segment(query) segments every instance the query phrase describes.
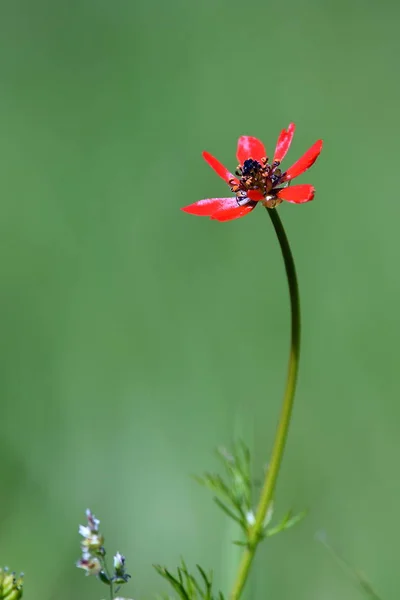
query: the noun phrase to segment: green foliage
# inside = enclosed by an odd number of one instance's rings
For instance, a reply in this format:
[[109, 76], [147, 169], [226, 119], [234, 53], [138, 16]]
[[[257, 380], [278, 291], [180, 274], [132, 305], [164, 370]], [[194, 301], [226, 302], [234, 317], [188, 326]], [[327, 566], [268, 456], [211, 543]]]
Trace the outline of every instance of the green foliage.
[[[200, 565], [196, 565], [199, 572], [197, 578], [188, 571], [186, 564], [181, 560], [181, 566], [177, 568], [177, 574], [173, 575], [168, 569], [159, 565], [154, 565], [155, 569], [163, 578], [167, 580], [181, 600], [224, 600], [223, 592], [218, 592], [215, 596], [212, 591], [212, 573], [207, 574]], [[163, 598], [168, 598], [168, 595]]]
[[201, 477], [195, 477], [196, 481], [203, 485], [215, 493], [214, 500], [219, 507], [231, 518], [237, 522], [246, 533], [248, 526], [248, 517], [252, 510], [253, 485], [251, 474], [251, 467], [250, 452], [244, 443], [240, 442], [235, 447], [232, 455], [224, 448], [217, 448], [217, 454], [221, 461], [225, 470], [227, 479], [226, 482], [219, 474], [206, 473]]
[[276, 534], [289, 529], [298, 523], [306, 516], [307, 512], [303, 510], [301, 513], [295, 514], [290, 510], [285, 515], [281, 521], [276, 525], [269, 528], [267, 523], [264, 529], [264, 537], [270, 537]]
[[[258, 485], [252, 475], [250, 450], [242, 441], [236, 444], [232, 453], [221, 447], [217, 449], [217, 454], [223, 465], [225, 472], [225, 479], [218, 474], [206, 472], [202, 477], [195, 477], [196, 481], [214, 492], [214, 500], [217, 505], [225, 514], [239, 525], [245, 536], [245, 540], [234, 540], [235, 545], [244, 546], [248, 544], [248, 536], [255, 521], [254, 511]], [[272, 526], [273, 508], [272, 502], [265, 518], [261, 538], [271, 537], [296, 525], [306, 515], [305, 511], [298, 514], [289, 511], [280, 522]]]

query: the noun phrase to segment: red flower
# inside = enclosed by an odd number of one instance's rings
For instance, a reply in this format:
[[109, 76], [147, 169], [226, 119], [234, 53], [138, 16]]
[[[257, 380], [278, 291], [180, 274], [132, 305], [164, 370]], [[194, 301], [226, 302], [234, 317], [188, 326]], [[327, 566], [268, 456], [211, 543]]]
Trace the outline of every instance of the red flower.
[[273, 208], [284, 200], [293, 203], [304, 203], [313, 199], [315, 190], [311, 184], [290, 185], [291, 180], [300, 175], [313, 165], [322, 150], [322, 140], [318, 140], [305, 154], [286, 171], [282, 173], [279, 166], [288, 151], [292, 141], [295, 130], [295, 126], [292, 122], [286, 130], [282, 130], [278, 138], [272, 163], [269, 163], [265, 148], [262, 142], [256, 138], [249, 136], [241, 136], [238, 141], [237, 156], [239, 163], [234, 175], [227, 170], [217, 159], [207, 152], [203, 152], [203, 157], [219, 176], [226, 181], [235, 196], [226, 198], [216, 198], [204, 199], [182, 208], [185, 212], [200, 216], [208, 216], [219, 221], [226, 221], [241, 217], [252, 211], [260, 200], [267, 208]]

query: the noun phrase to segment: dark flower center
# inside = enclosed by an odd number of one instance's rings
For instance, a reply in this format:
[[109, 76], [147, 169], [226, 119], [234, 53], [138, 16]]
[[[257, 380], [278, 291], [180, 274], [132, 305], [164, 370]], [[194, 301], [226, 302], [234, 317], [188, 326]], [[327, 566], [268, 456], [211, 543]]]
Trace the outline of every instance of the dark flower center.
[[277, 162], [270, 164], [267, 158], [263, 158], [259, 161], [250, 158], [245, 160], [243, 164], [238, 166], [235, 173], [239, 179], [239, 183], [230, 182], [232, 190], [236, 195], [239, 206], [251, 202], [247, 194], [251, 191], [258, 191], [264, 198], [263, 202], [268, 206], [274, 206], [280, 202], [276, 195], [276, 189], [279, 185], [281, 181], [282, 173]]
[[259, 174], [262, 168], [261, 164], [257, 161], [253, 159], [246, 159], [241, 169], [243, 177], [256, 176]]

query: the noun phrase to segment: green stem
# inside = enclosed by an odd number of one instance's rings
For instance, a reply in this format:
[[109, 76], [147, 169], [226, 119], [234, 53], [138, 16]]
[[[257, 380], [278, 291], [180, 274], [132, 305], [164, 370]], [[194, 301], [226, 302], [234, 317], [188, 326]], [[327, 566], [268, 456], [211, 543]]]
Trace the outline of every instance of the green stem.
[[288, 372], [285, 391], [278, 425], [273, 446], [271, 457], [261, 493], [255, 517], [255, 522], [249, 533], [248, 544], [244, 552], [239, 566], [238, 573], [231, 595], [231, 600], [238, 600], [241, 595], [249, 574], [256, 550], [261, 538], [265, 516], [273, 498], [275, 488], [282, 461], [287, 436], [292, 413], [298, 369], [300, 345], [300, 305], [297, 279], [294, 261], [288, 240], [277, 210], [266, 207], [276, 233], [280, 246], [285, 266], [288, 283], [291, 309], [291, 339]]
[[103, 570], [109, 581], [110, 600], [114, 600], [114, 587], [112, 579], [112, 577], [107, 566], [107, 564], [104, 554], [100, 559], [101, 564]]

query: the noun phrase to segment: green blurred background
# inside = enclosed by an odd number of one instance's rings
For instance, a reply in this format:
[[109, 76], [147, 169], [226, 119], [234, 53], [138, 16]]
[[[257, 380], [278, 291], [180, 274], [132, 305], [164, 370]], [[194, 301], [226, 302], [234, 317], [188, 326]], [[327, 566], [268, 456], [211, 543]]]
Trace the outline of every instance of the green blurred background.
[[139, 600], [167, 588], [150, 567], [154, 561], [174, 568], [182, 554], [191, 567], [197, 562], [215, 571], [216, 585], [229, 591], [238, 552], [229, 544], [236, 532], [213, 504], [210, 495], [190, 479], [190, 474], [217, 467], [212, 448], [242, 435], [253, 448], [256, 468], [261, 469], [268, 457], [286, 373], [288, 342], [288, 298], [279, 249], [268, 219], [261, 209], [240, 220], [224, 224], [188, 216], [178, 209], [201, 198], [226, 194], [225, 186], [200, 158], [204, 148], [234, 169], [237, 136], [245, 133], [262, 138], [272, 152], [278, 132], [292, 120], [298, 128], [286, 166], [321, 136], [325, 142], [323, 154], [313, 169], [300, 180], [317, 186], [316, 201], [302, 207], [286, 204], [279, 209], [293, 247], [301, 283], [304, 330], [302, 364], [294, 419], [277, 496], [277, 518], [289, 507], [311, 511], [302, 525], [269, 541], [258, 555], [247, 597], [306, 600], [350, 600], [361, 595], [314, 537], [321, 528], [354, 566], [361, 567], [385, 599], [399, 597], [399, 421], [398, 344], [400, 292], [397, 179], [400, 88], [398, 73], [400, 6], [395, 2], [267, 2], [156, 0], [3, 0], [0, 5], [1, 367], [1, 428], [0, 563], [26, 572], [26, 598], [97, 600], [107, 591], [73, 566], [79, 555], [78, 527], [88, 506], [101, 518], [109, 552], [123, 551], [134, 579], [124, 594]]

